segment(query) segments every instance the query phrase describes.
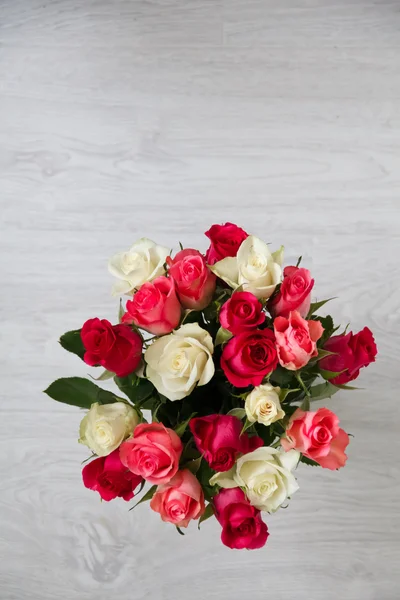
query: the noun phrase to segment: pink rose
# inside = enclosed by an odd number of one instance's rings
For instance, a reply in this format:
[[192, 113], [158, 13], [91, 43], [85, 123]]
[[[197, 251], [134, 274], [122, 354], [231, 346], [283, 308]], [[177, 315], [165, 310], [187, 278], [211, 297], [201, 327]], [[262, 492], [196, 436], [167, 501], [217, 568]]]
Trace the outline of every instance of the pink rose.
[[238, 487], [229, 489], [223, 489], [214, 497], [213, 502], [215, 509], [215, 515], [222, 527], [221, 539], [224, 545], [232, 549], [258, 549], [265, 545], [269, 535], [267, 526], [261, 519], [260, 511], [251, 505], [247, 499], [243, 491]]
[[239, 454], [245, 454], [254, 450], [263, 445], [263, 440], [257, 436], [248, 437], [250, 436], [246, 433], [241, 434], [243, 426], [241, 420], [234, 416], [230, 415], [213, 414], [208, 416], [195, 418], [191, 419], [189, 425], [199, 452], [203, 454], [205, 459], [213, 470], [220, 472], [227, 471], [233, 467]]
[[216, 277], [208, 268], [204, 257], [200, 252], [194, 249], [185, 249], [177, 253], [174, 259], [167, 257], [167, 263], [169, 267], [169, 274], [175, 281], [176, 286], [181, 304], [184, 308], [188, 309], [203, 310], [211, 301], [216, 285]]
[[357, 378], [361, 368], [367, 366], [374, 361], [377, 354], [377, 349], [373, 335], [369, 328], [366, 327], [355, 335], [351, 332], [345, 335], [339, 335], [331, 337], [325, 344], [323, 348], [335, 354], [326, 357], [319, 362], [320, 368], [329, 371], [341, 374], [329, 380], [336, 385], [343, 385]]
[[161, 520], [172, 523], [180, 527], [187, 527], [190, 521], [198, 519], [204, 512], [205, 508], [203, 489], [196, 478], [189, 470], [185, 469], [180, 471], [167, 483], [158, 486], [156, 491], [150, 503], [150, 507], [161, 515]]
[[206, 258], [207, 264], [212, 265], [221, 260], [227, 257], [235, 257], [241, 244], [248, 236], [248, 235], [243, 229], [232, 223], [227, 223], [223, 225], [214, 224], [205, 234], [210, 240], [211, 244], [206, 254]]
[[163, 484], [168, 482], [178, 471], [179, 462], [183, 447], [179, 436], [172, 430], [159, 423], [144, 423], [136, 426], [132, 437], [121, 444], [120, 449], [120, 457], [123, 464], [131, 471], [137, 475], [139, 475], [152, 484]]
[[113, 372], [119, 377], [124, 377], [130, 374], [137, 369], [142, 357], [142, 347], [143, 343], [140, 335], [125, 324], [112, 325], [108, 320], [104, 319], [93, 318], [85, 322], [81, 330], [81, 338], [86, 351], [84, 355], [84, 360], [88, 365], [93, 366], [101, 365], [106, 369]]
[[297, 311], [293, 311], [289, 314], [289, 318], [281, 317], [277, 317], [274, 321], [274, 326], [279, 362], [283, 367], [289, 370], [297, 370], [305, 366], [311, 358], [317, 356], [318, 353], [316, 343], [323, 333], [323, 328], [320, 321], [304, 320]]
[[339, 421], [337, 416], [332, 412], [326, 408], [321, 408], [314, 412], [305, 412], [298, 408], [290, 419], [286, 433], [286, 438], [281, 438], [281, 444], [285, 451], [296, 449], [307, 457], [320, 464], [322, 467], [334, 470], [344, 466], [346, 462], [347, 458], [345, 450], [349, 442], [349, 436], [344, 430], [339, 428]]
[[222, 353], [221, 362], [221, 366], [226, 376], [230, 383], [237, 387], [246, 387], [250, 385], [256, 386], [260, 385], [265, 376], [276, 368], [278, 361], [274, 333], [269, 329], [244, 332], [232, 338], [225, 346]]
[[150, 282], [144, 283], [134, 295], [132, 300], [128, 300], [126, 304], [126, 312], [121, 320], [125, 323], [133, 323], [137, 326], [155, 335], [162, 335], [170, 333], [178, 326], [181, 315], [181, 306], [176, 294], [174, 280], [165, 276], [161, 276]]
[[314, 285], [314, 281], [311, 277], [310, 271], [306, 269], [289, 266], [284, 269], [284, 278], [281, 284], [279, 291], [269, 303], [268, 308], [271, 314], [274, 318], [278, 316], [287, 317], [291, 311], [297, 311], [302, 317], [306, 317], [309, 311], [311, 302], [311, 292]]
[[97, 458], [85, 465], [82, 471], [82, 476], [85, 487], [98, 492], [103, 500], [108, 501], [120, 497], [127, 501], [133, 498], [135, 489], [142, 481], [142, 477], [131, 472], [121, 463], [118, 448], [107, 456]]
[[234, 335], [250, 330], [255, 329], [265, 321], [266, 316], [263, 312], [263, 308], [261, 303], [251, 292], [235, 292], [232, 296], [222, 307], [219, 316], [221, 326], [229, 331]]

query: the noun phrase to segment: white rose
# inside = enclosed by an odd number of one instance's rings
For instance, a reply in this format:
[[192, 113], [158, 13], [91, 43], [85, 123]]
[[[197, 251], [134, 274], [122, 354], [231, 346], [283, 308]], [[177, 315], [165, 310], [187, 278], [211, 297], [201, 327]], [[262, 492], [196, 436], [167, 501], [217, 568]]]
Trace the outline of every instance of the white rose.
[[139, 417], [137, 412], [130, 406], [122, 402], [101, 405], [94, 403], [86, 415], [82, 420], [80, 426], [80, 437], [79, 442], [89, 447], [93, 452], [99, 456], [106, 456], [119, 447], [126, 437], [130, 435], [139, 422]]
[[146, 238], [140, 238], [128, 251], [115, 254], [109, 261], [108, 266], [109, 272], [121, 281], [116, 282], [113, 288], [113, 294], [115, 295], [131, 293], [135, 289], [139, 288], [144, 282], [151, 281], [165, 273], [164, 264], [169, 253], [169, 249], [158, 245]]
[[145, 351], [145, 360], [147, 364], [146, 376], [154, 385], [158, 391], [172, 401], [181, 399], [189, 395], [197, 385], [204, 385], [212, 379], [215, 370], [212, 355], [214, 349], [212, 338], [208, 332], [203, 329], [196, 323], [184, 325], [169, 335], [164, 336], [154, 341], [152, 345]]
[[284, 417], [285, 413], [281, 407], [279, 398], [280, 388], [267, 383], [267, 384], [256, 386], [247, 396], [245, 402], [245, 409], [248, 420], [252, 423], [257, 422], [268, 426]]
[[270, 512], [275, 512], [285, 501], [289, 497], [297, 491], [299, 487], [291, 471], [297, 465], [300, 455], [295, 449], [287, 452], [282, 452], [270, 447], [261, 447], [239, 458], [235, 466], [230, 471], [223, 473], [218, 473], [209, 480], [211, 485], [217, 484], [224, 488], [239, 487], [243, 488], [251, 504], [259, 510]]
[[271, 253], [267, 245], [261, 240], [255, 236], [251, 235], [243, 241], [239, 249], [236, 257], [228, 257], [209, 267], [215, 274], [226, 282], [231, 287], [235, 289], [241, 286], [244, 291], [248, 291], [252, 293], [258, 298], [269, 298], [273, 293], [277, 284], [281, 283], [282, 275], [283, 247], [274, 253]]

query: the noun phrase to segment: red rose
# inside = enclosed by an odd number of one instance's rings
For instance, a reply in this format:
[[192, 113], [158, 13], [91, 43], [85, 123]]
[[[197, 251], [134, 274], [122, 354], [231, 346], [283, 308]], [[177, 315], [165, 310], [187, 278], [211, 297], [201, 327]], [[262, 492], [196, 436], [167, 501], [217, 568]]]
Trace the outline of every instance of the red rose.
[[241, 244], [249, 235], [242, 229], [236, 225], [231, 223], [227, 223], [223, 225], [214, 224], [205, 234], [210, 240], [211, 244], [206, 254], [206, 258], [207, 264], [213, 265], [217, 262], [227, 257], [235, 257]]
[[126, 306], [127, 311], [122, 318], [122, 323], [133, 323], [137, 326], [155, 335], [162, 335], [170, 333], [178, 326], [181, 315], [181, 306], [176, 294], [174, 279], [161, 276], [150, 282], [144, 283], [134, 295], [132, 300], [128, 300]]
[[214, 497], [213, 501], [216, 517], [222, 527], [221, 539], [224, 545], [232, 549], [258, 549], [265, 545], [269, 535], [267, 526], [261, 519], [260, 511], [251, 505], [247, 499], [243, 491], [238, 486], [237, 488], [223, 489]]
[[285, 451], [296, 449], [307, 457], [319, 463], [323, 468], [327, 468], [333, 470], [339, 469], [345, 465], [347, 458], [345, 450], [349, 442], [349, 436], [344, 430], [339, 428], [339, 419], [333, 412], [326, 408], [321, 408], [314, 412], [304, 412], [299, 407], [291, 417], [286, 430], [286, 437], [281, 438], [281, 444]]
[[169, 274], [175, 281], [180, 301], [183, 307], [189, 309], [202, 310], [210, 303], [216, 286], [216, 277], [208, 268], [204, 257], [200, 252], [194, 249], [185, 249], [177, 253], [174, 259], [167, 257], [167, 263], [169, 267]]
[[120, 497], [127, 501], [133, 498], [135, 489], [142, 481], [142, 477], [131, 473], [122, 463], [119, 456], [119, 449], [117, 449], [105, 457], [100, 457], [92, 461], [85, 465], [82, 471], [83, 482], [86, 488], [93, 490], [98, 492], [103, 500], [108, 501]]
[[228, 380], [236, 387], [246, 387], [250, 385], [257, 386], [261, 384], [264, 377], [275, 369], [278, 363], [278, 359], [275, 344], [275, 336], [271, 330], [266, 329], [241, 333], [230, 340], [223, 349], [221, 360], [221, 366]]
[[377, 354], [377, 349], [373, 335], [369, 328], [366, 327], [355, 335], [351, 332], [345, 335], [332, 336], [324, 345], [324, 349], [336, 353], [326, 357], [319, 361], [320, 368], [329, 371], [342, 373], [330, 380], [333, 384], [343, 385], [357, 378], [361, 368], [367, 366], [374, 361]]
[[257, 436], [250, 437], [246, 432], [241, 435], [242, 427], [242, 423], [238, 418], [231, 415], [212, 414], [208, 416], [193, 418], [189, 424], [192, 433], [198, 450], [202, 453], [212, 469], [219, 472], [223, 472], [229, 470], [234, 464], [239, 454], [245, 454], [254, 450], [263, 445], [263, 440]]
[[306, 269], [289, 266], [285, 268], [283, 273], [284, 277], [277, 295], [269, 302], [268, 307], [271, 314], [274, 318], [278, 316], [287, 317], [291, 311], [296, 311], [303, 317], [307, 316], [311, 302], [311, 294], [314, 284], [314, 279], [311, 278], [311, 273]]
[[113, 372], [119, 377], [124, 377], [132, 373], [138, 366], [141, 360], [142, 352], [142, 340], [139, 334], [133, 331], [127, 326], [123, 324], [113, 326], [108, 320], [95, 318], [87, 320], [81, 329], [81, 338], [86, 351], [84, 356], [84, 360], [88, 365], [93, 366], [101, 365], [106, 369]]
[[222, 306], [219, 317], [222, 327], [228, 330], [234, 335], [250, 330], [255, 329], [265, 321], [266, 316], [263, 312], [263, 308], [261, 303], [251, 292], [238, 292], [233, 294], [231, 298]]

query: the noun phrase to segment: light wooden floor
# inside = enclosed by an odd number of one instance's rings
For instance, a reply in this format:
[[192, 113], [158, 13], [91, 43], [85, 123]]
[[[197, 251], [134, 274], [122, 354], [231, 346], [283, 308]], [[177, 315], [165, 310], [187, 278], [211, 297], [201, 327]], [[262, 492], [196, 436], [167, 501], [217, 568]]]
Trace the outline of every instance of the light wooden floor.
[[[400, 5], [398, 1], [347, 0], [0, 0], [1, 379], [0, 396], [0, 600], [245, 600], [397, 600], [400, 596], [399, 360], [400, 202]], [[94, 315], [114, 319], [117, 311], [106, 266], [107, 257], [144, 234], [164, 244], [207, 246], [203, 233], [211, 223], [232, 220], [276, 246], [284, 242], [289, 263], [300, 255], [316, 277], [316, 297], [340, 296], [330, 307], [336, 319], [357, 329], [367, 325], [376, 332], [380, 360], [358, 380], [364, 391], [341, 393], [331, 405], [341, 418], [343, 427], [353, 434], [347, 468], [335, 473], [303, 467], [297, 472], [301, 489], [286, 509], [267, 519], [271, 534], [267, 547], [259, 552], [230, 552], [219, 543], [219, 525], [208, 522], [199, 534], [194, 526], [183, 539], [146, 507], [129, 514], [125, 502], [102, 503], [80, 484], [80, 463], [88, 454], [76, 443], [80, 411], [53, 403], [41, 392], [55, 377], [88, 373], [84, 365], [58, 347], [58, 335]]]

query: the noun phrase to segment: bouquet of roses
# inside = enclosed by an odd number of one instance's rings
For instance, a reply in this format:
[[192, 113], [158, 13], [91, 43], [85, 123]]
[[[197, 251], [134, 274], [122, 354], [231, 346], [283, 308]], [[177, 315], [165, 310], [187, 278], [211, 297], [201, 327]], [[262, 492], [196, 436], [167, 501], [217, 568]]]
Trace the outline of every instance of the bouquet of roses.
[[90, 318], [80, 329], [65, 333], [60, 340], [62, 347], [80, 357], [86, 364], [104, 369], [96, 381], [115, 380], [115, 392], [101, 387], [90, 380], [77, 377], [58, 379], [45, 391], [53, 399], [89, 410], [80, 423], [80, 440], [92, 453], [82, 472], [84, 485], [108, 501], [120, 496], [127, 501], [142, 494], [134, 506], [147, 500], [163, 521], [174, 524], [180, 533], [194, 519], [201, 523], [214, 515], [222, 527], [221, 541], [230, 548], [261, 548], [268, 538], [268, 529], [260, 513], [273, 513], [286, 504], [299, 487], [293, 472], [300, 463], [336, 470], [345, 465], [349, 435], [339, 427], [339, 419], [329, 408], [314, 408], [314, 402], [327, 399], [358, 377], [361, 368], [374, 361], [377, 351], [371, 331], [366, 328], [356, 334], [336, 327], [331, 316], [319, 316], [318, 311], [328, 300], [311, 303], [314, 281], [309, 271], [298, 264], [282, 269], [283, 248], [271, 253], [266, 243], [235, 225], [214, 225], [205, 233], [212, 242], [205, 255], [193, 248], [182, 248], [172, 257], [170, 250], [144, 238], [109, 260], [109, 270], [116, 278], [114, 295], [127, 294], [126, 307], [120, 300], [119, 323], [113, 325], [106, 319]]

